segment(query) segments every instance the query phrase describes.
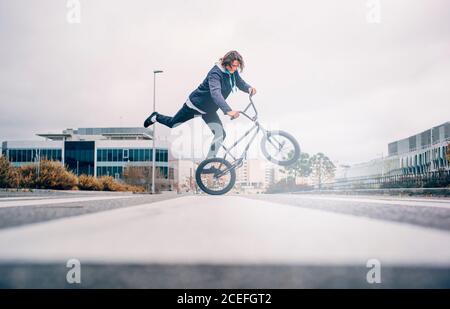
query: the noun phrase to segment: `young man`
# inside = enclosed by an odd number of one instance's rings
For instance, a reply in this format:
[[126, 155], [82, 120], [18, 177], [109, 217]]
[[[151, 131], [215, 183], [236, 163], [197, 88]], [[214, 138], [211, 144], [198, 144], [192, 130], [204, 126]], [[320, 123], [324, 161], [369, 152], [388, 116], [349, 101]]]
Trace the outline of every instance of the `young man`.
[[173, 117], [167, 116], [154, 112], [145, 120], [144, 127], [148, 127], [156, 122], [158, 122], [172, 128], [181, 124], [197, 116], [201, 116], [211, 130], [214, 136], [207, 158], [210, 158], [215, 156], [226, 135], [221, 121], [217, 113], [219, 107], [224, 114], [230, 116], [231, 120], [239, 116], [239, 112], [231, 109], [229, 105], [225, 101], [231, 92], [235, 92], [238, 89], [252, 95], [256, 94], [256, 89], [247, 84], [240, 76], [237, 70], [239, 68], [242, 73], [244, 66], [244, 62], [242, 56], [236, 51], [230, 51], [216, 63], [208, 73], [203, 82], [189, 96], [187, 100], [182, 107]]

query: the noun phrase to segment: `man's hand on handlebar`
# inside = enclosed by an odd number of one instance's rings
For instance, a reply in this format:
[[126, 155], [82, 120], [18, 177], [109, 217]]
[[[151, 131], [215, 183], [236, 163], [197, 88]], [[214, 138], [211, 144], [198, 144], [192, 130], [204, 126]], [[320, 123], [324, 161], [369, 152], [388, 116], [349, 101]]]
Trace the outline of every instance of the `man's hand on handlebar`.
[[228, 114], [227, 115], [231, 117], [231, 120], [235, 119], [239, 117], [239, 111], [230, 111], [226, 113]]
[[[238, 118], [240, 114], [240, 111], [235, 111], [233, 110], [226, 113], [228, 114], [226, 115], [230, 116], [231, 120]], [[251, 86], [248, 90], [250, 97], [256, 94], [256, 89], [252, 87]], [[248, 107], [243, 111], [244, 113], [244, 115], [246, 115], [245, 112], [246, 111]], [[251, 98], [250, 99], [251, 103], [252, 102]]]

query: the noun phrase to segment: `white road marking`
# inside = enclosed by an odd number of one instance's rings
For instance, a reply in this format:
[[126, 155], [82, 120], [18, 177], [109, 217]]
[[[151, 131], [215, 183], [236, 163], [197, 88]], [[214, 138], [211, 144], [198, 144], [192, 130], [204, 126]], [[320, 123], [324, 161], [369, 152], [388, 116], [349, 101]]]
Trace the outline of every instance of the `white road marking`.
[[144, 205], [67, 218], [8, 229], [0, 230], [0, 261], [47, 262], [65, 263], [70, 258], [79, 259], [82, 264], [87, 262], [110, 263], [149, 263], [218, 264], [306, 264], [365, 265], [369, 259], [378, 259], [382, 265], [431, 265], [450, 266], [450, 232], [431, 229], [405, 224], [294, 207], [286, 205], [234, 196], [187, 196]]
[[313, 195], [299, 194], [293, 195], [301, 199], [325, 200], [334, 201], [349, 202], [370, 203], [381, 204], [396, 205], [415, 206], [432, 207], [436, 207], [450, 209], [450, 200], [441, 200], [437, 201], [433, 199], [396, 199], [388, 198], [390, 199], [385, 199], [374, 197], [367, 198], [367, 197], [330, 197], [321, 195], [319, 196]]
[[36, 206], [37, 205], [62, 204], [60, 203], [84, 202], [89, 201], [107, 200], [120, 199], [134, 197], [130, 195], [125, 195], [123, 196], [106, 196], [84, 197], [72, 197], [64, 198], [42, 199], [27, 200], [15, 201], [4, 201], [0, 200], [0, 208], [11, 207]]
[[22, 197], [0, 197], [0, 202], [6, 201], [17, 200], [31, 200], [46, 199], [50, 199], [55, 197], [49, 196], [37, 196], [29, 197], [31, 196], [26, 197], [24, 196]]

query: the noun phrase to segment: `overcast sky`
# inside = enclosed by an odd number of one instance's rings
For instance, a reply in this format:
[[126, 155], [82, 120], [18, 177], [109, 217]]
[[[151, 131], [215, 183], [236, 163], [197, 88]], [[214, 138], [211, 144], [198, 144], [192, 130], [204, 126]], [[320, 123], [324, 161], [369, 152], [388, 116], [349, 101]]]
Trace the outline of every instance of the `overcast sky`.
[[[259, 91], [254, 101], [258, 104], [261, 122], [291, 132], [299, 140], [303, 150], [310, 153], [323, 152], [338, 163], [354, 163], [372, 159], [387, 152], [387, 144], [450, 120], [450, 2], [446, 0], [398, 0], [380, 1], [380, 23], [373, 22], [373, 0], [269, 1], [223, 1], [215, 0], [143, 1], [81, 0], [81, 23], [68, 23], [66, 0], [0, 0], [0, 140], [39, 139], [33, 135], [40, 132], [58, 132], [66, 128], [116, 126], [140, 126], [152, 107], [153, 83], [153, 68], [166, 71], [158, 77], [158, 111], [170, 115], [179, 109], [191, 91], [195, 89], [215, 62], [228, 50], [238, 50], [247, 62], [242, 77]], [[244, 108], [247, 101], [245, 94], [232, 94], [227, 102], [235, 109]], [[224, 124], [230, 126], [230, 121], [221, 114]], [[234, 125], [245, 126], [245, 121], [241, 119]], [[189, 127], [184, 125], [177, 129], [187, 131]], [[231, 133], [226, 141], [231, 141], [234, 137]], [[160, 129], [166, 135], [172, 132]], [[193, 123], [201, 124], [200, 118]]]

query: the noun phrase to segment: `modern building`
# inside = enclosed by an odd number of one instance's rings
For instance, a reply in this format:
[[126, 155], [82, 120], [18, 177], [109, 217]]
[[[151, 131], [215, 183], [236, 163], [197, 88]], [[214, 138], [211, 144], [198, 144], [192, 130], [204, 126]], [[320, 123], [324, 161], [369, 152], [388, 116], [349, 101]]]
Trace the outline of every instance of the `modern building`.
[[339, 169], [339, 173], [336, 176], [336, 181], [342, 181], [356, 179], [397, 176], [416, 175], [422, 175], [445, 171], [450, 171], [450, 164], [449, 160], [450, 156], [450, 122], [447, 122], [403, 139], [392, 142], [388, 144], [388, 156], [375, 159], [370, 161], [349, 166], [342, 165]]
[[388, 170], [393, 173], [406, 175], [415, 174], [420, 174], [442, 170], [449, 170], [449, 162], [448, 158], [450, 137], [450, 121], [404, 139], [390, 143], [388, 146], [388, 158], [396, 158], [397, 165]]
[[[151, 130], [144, 128], [122, 127], [111, 128], [84, 128], [63, 130], [62, 133], [46, 133], [36, 134], [44, 139], [37, 141], [2, 141], [2, 155], [7, 157], [13, 165], [20, 166], [36, 162], [44, 158], [60, 161], [70, 170], [77, 175], [85, 174], [98, 177], [106, 175], [121, 179], [125, 168], [129, 166], [138, 166], [147, 167], [152, 166], [152, 150], [153, 142]], [[169, 177], [169, 154], [167, 142], [156, 140], [156, 165], [164, 177]]]

